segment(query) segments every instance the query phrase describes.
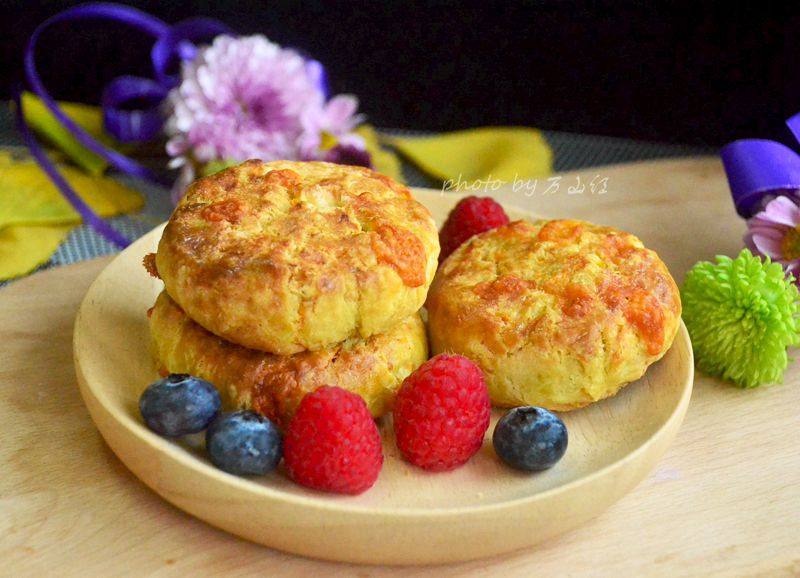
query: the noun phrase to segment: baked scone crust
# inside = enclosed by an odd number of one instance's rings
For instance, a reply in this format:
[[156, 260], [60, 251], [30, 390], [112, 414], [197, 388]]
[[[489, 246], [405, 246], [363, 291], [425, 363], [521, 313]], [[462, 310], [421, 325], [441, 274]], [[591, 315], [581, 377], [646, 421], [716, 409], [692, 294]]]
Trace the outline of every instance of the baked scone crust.
[[388, 331], [365, 340], [351, 339], [331, 348], [285, 356], [279, 356], [243, 347], [223, 340], [194, 323], [166, 293], [162, 292], [149, 313], [154, 355], [161, 371], [169, 373], [188, 373], [212, 382], [219, 390], [226, 407], [254, 409], [285, 427], [303, 397], [323, 385], [334, 385], [356, 393], [364, 399], [373, 416], [379, 417], [390, 411], [398, 388], [409, 374], [428, 358], [428, 346], [424, 325], [418, 313], [412, 314]]
[[427, 300], [429, 331], [433, 354], [448, 351], [466, 355], [478, 363], [485, 372], [493, 403], [500, 406], [536, 405], [555, 410], [571, 410], [616, 394], [624, 385], [641, 377], [649, 366], [669, 349], [679, 326], [681, 306], [678, 288], [662, 261], [635, 236], [615, 229], [572, 220], [531, 222], [517, 221], [477, 236], [464, 243], [440, 266]]
[[216, 335], [243, 346], [283, 355], [324, 348], [354, 337], [364, 338], [387, 330], [421, 308], [436, 270], [439, 247], [437, 229], [429, 211], [413, 198], [409, 190], [391, 179], [365, 168], [318, 162], [264, 162], [252, 160], [193, 182], [168, 222], [158, 248], [155, 264], [169, 294], [192, 319]]

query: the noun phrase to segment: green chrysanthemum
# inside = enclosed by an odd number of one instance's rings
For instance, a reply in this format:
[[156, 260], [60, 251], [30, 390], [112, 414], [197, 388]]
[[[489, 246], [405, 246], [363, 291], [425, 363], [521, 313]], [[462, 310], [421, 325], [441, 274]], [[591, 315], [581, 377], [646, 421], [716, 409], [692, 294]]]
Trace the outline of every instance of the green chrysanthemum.
[[779, 264], [761, 260], [745, 249], [734, 259], [724, 256], [717, 256], [716, 263], [698, 262], [688, 273], [682, 288], [683, 318], [691, 337], [697, 366], [704, 373], [729, 380], [741, 387], [750, 388], [766, 383], [780, 383], [788, 363], [787, 347], [798, 343], [800, 336], [798, 289]]

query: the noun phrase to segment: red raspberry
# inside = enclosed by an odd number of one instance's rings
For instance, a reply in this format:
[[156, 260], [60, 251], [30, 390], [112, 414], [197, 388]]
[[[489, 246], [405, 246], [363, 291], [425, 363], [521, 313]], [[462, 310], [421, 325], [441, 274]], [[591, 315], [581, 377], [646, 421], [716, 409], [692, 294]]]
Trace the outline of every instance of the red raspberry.
[[319, 490], [347, 494], [359, 494], [370, 488], [375, 482], [382, 467], [383, 459], [381, 439], [376, 425], [363, 399], [356, 394], [337, 387], [324, 386], [305, 396], [288, 426], [284, 440], [284, 462], [290, 476], [296, 483]]
[[440, 354], [427, 361], [405, 380], [398, 393], [394, 410], [394, 429], [398, 447], [407, 461], [426, 470], [439, 471], [452, 469], [465, 463], [481, 448], [490, 420], [491, 404], [483, 373], [475, 363], [463, 356]]
[[509, 219], [502, 207], [491, 198], [470, 196], [460, 200], [451, 211], [440, 232], [441, 253], [438, 259], [442, 262], [465, 241], [477, 234], [509, 223]]

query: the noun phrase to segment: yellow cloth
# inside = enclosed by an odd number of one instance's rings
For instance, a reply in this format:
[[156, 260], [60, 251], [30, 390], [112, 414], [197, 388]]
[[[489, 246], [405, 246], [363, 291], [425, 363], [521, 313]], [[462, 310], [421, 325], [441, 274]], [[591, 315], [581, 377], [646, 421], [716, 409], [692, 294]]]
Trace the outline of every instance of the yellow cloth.
[[[73, 162], [91, 175], [101, 175], [105, 170], [108, 164], [103, 158], [85, 148], [52, 114], [40, 99], [31, 93], [25, 92], [22, 96], [22, 107], [25, 119], [29, 126], [60, 150]], [[114, 145], [112, 139], [104, 132], [103, 125], [102, 112], [99, 107], [71, 102], [58, 102], [59, 106], [67, 116], [97, 140], [108, 146]]]
[[380, 138], [374, 128], [370, 125], [365, 124], [358, 127], [355, 132], [364, 139], [366, 148], [370, 154], [372, 163], [375, 170], [392, 178], [400, 182], [404, 181], [402, 174], [401, 164], [399, 159], [393, 151], [380, 146]]
[[382, 136], [382, 142], [394, 148], [415, 165], [430, 176], [442, 181], [468, 181], [495, 179], [511, 182], [515, 179], [530, 179], [548, 176], [552, 171], [552, 152], [539, 130], [521, 127], [482, 127], [432, 136], [410, 137]]
[[[26, 274], [47, 260], [66, 236], [72, 227], [80, 223], [81, 219], [37, 165], [31, 160], [18, 160], [8, 153], [0, 152], [0, 281]], [[143, 199], [138, 193], [109, 178], [98, 176], [89, 176], [77, 169], [66, 166], [58, 166], [61, 173], [81, 197], [100, 215], [106, 217], [137, 210], [143, 205]]]

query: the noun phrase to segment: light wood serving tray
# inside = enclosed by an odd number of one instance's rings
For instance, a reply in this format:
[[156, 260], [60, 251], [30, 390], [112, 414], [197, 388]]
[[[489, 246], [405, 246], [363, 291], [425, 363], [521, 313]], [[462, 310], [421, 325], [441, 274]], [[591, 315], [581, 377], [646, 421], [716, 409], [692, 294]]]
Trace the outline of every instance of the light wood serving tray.
[[[521, 474], [501, 464], [491, 448], [491, 426], [482, 450], [464, 467], [449, 473], [429, 474], [405, 464], [399, 457], [389, 428], [382, 426], [386, 461], [376, 486], [359, 497], [342, 497], [313, 492], [292, 484], [280, 471], [261, 478], [238, 478], [215, 469], [205, 458], [196, 439], [180, 443], [161, 438], [143, 426], [136, 403], [143, 388], [158, 377], [150, 356], [146, 312], [163, 284], [149, 277], [142, 266], [142, 257], [155, 249], [162, 230], [158, 227], [115, 258], [90, 287], [75, 322], [74, 351], [78, 382], [91, 416], [110, 447], [136, 476], [176, 507], [238, 536], [288, 552], [329, 560], [379, 564], [421, 564], [460, 561], [499, 554], [534, 544], [582, 524], [621, 497], [649, 473], [674, 437], [684, 417], [692, 391], [693, 365], [690, 342], [682, 325], [672, 348], [641, 380], [628, 386], [616, 397], [575, 412], [562, 414], [571, 435], [567, 456], [553, 469], [539, 474]], [[460, 196], [418, 189], [414, 192], [440, 223]], [[512, 218], [534, 217], [508, 206]]]

